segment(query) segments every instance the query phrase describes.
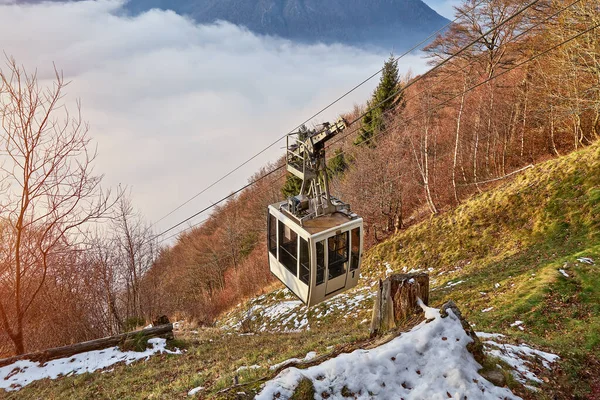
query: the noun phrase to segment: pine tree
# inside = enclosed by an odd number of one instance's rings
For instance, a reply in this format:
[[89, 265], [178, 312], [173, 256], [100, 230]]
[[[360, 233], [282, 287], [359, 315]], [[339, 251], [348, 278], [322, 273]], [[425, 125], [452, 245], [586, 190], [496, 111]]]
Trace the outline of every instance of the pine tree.
[[348, 161], [345, 156], [341, 148], [334, 151], [334, 155], [329, 161], [327, 167], [328, 175], [330, 178], [341, 175], [345, 172], [348, 167]]
[[290, 173], [287, 173], [286, 180], [281, 190], [282, 195], [286, 198], [292, 197], [298, 195], [300, 191], [302, 183], [302, 180]]
[[401, 87], [397, 59], [391, 54], [389, 59], [385, 62], [379, 84], [375, 90], [371, 99], [367, 105], [369, 110], [363, 118], [361, 127], [359, 134], [354, 143], [356, 145], [360, 145], [364, 143], [371, 147], [375, 146], [373, 138], [376, 134], [386, 129], [386, 121], [389, 116], [384, 114], [397, 106], [399, 112], [405, 107], [404, 92], [397, 93]]

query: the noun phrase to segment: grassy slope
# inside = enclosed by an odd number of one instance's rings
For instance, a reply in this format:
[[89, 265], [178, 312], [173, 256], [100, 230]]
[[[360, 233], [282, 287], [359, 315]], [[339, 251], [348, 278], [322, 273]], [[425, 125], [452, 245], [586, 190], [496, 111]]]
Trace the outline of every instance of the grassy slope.
[[[565, 394], [589, 396], [590, 389], [600, 396], [599, 374], [600, 365], [600, 146], [595, 146], [539, 165], [497, 189], [473, 198], [452, 212], [418, 225], [371, 250], [367, 263], [373, 265], [383, 261], [392, 263], [392, 267], [433, 268], [432, 276], [438, 289], [433, 292], [433, 302], [438, 304], [450, 298], [457, 301], [467, 318], [480, 330], [501, 332], [559, 354], [563, 357], [562, 370], [557, 373], [551, 386], [557, 387]], [[595, 265], [577, 262], [578, 257], [590, 257], [597, 261]], [[510, 325], [516, 320], [523, 320], [524, 332]], [[450, 289], [446, 283], [465, 281]], [[564, 277], [558, 269], [564, 269], [570, 278]], [[480, 310], [495, 307], [487, 313]]]
[[[384, 264], [389, 263], [395, 269], [430, 269], [432, 281], [432, 304], [437, 305], [450, 298], [454, 299], [477, 330], [506, 333], [513, 342], [521, 340], [559, 354], [562, 358], [559, 368], [551, 374], [541, 373], [549, 383], [534, 398], [600, 398], [597, 373], [600, 369], [600, 285], [598, 277], [600, 258], [600, 146], [594, 146], [577, 153], [539, 165], [497, 189], [476, 197], [449, 213], [412, 227], [370, 251], [365, 259], [364, 278], [356, 292], [364, 294], [372, 283], [388, 269]], [[327, 306], [333, 311], [324, 317], [323, 308], [314, 309], [297, 318], [308, 318], [311, 330], [292, 333], [263, 333], [252, 336], [243, 336], [218, 329], [202, 330], [198, 333], [187, 332], [177, 344], [188, 348], [183, 356], [160, 356], [141, 363], [116, 367], [114, 372], [80, 376], [36, 383], [16, 393], [0, 393], [0, 397], [15, 398], [77, 399], [94, 398], [185, 398], [188, 390], [197, 386], [207, 386], [201, 397], [215, 397], [218, 390], [230, 385], [238, 367], [257, 364], [264, 368], [239, 372], [241, 382], [248, 382], [268, 372], [266, 367], [292, 357], [301, 357], [313, 350], [323, 354], [347, 343], [367, 338], [367, 324], [359, 322], [369, 315], [372, 300], [368, 298], [353, 307], [336, 308], [332, 302]], [[247, 316], [248, 307], [265, 306], [286, 300], [279, 290], [238, 308], [226, 318], [228, 323]], [[581, 255], [598, 261], [595, 266], [576, 261]], [[524, 331], [510, 326], [515, 320], [523, 320]], [[269, 329], [290, 319], [287, 315], [280, 320], [270, 322]], [[566, 278], [558, 272], [561, 267], [571, 276]], [[259, 317], [255, 322], [256, 326], [264, 326]], [[446, 284], [465, 281], [451, 288]], [[481, 309], [495, 307], [490, 311], [482, 314]], [[238, 398], [234, 391], [230, 398]]]

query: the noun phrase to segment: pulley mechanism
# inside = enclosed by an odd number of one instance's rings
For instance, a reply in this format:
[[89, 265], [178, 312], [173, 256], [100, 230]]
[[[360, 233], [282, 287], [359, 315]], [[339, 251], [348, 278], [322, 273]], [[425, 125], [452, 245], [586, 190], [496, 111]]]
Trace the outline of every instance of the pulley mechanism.
[[286, 155], [287, 171], [303, 181], [298, 195], [290, 197], [287, 202], [287, 211], [297, 219], [302, 227], [305, 221], [338, 212], [351, 216], [350, 206], [335, 198], [330, 195], [325, 153], [325, 143], [347, 128], [347, 122], [341, 117], [336, 123], [323, 123], [318, 128], [310, 130], [305, 127], [287, 137], [287, 151]]

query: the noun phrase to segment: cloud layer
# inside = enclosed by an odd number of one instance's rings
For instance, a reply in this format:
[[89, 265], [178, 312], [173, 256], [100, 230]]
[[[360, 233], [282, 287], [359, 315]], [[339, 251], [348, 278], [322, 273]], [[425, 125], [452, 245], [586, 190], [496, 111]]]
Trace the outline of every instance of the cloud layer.
[[[91, 134], [98, 144], [99, 156], [96, 170], [106, 174], [106, 185], [130, 185], [135, 204], [149, 220], [156, 220], [277, 138], [286, 133], [323, 106], [381, 67], [387, 55], [343, 46], [301, 45], [274, 38], [260, 37], [231, 24], [199, 25], [172, 12], [153, 10], [136, 17], [125, 16], [119, 2], [103, 0], [68, 3], [48, 3], [21, 5], [0, 5], [1, 50], [14, 57], [29, 70], [37, 69], [41, 78], [51, 77], [53, 61], [71, 83], [68, 88], [68, 102], [81, 98], [84, 118], [90, 122]], [[164, 228], [239, 187], [265, 162], [276, 159], [282, 152], [281, 144], [253, 163], [161, 223], [156, 229]], [[367, 99], [378, 80], [374, 80], [318, 118], [317, 122], [335, 118], [338, 114]], [[408, 56], [401, 61], [402, 71], [423, 72], [425, 62], [417, 56]]]

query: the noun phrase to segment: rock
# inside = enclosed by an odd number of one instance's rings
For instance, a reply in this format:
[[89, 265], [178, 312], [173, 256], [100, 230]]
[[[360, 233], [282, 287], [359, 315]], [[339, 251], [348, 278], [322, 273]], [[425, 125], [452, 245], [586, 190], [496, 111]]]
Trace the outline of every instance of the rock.
[[495, 385], [500, 387], [504, 387], [506, 384], [506, 380], [504, 375], [500, 369], [494, 369], [490, 370], [483, 370], [479, 372], [482, 377], [483, 377]]

